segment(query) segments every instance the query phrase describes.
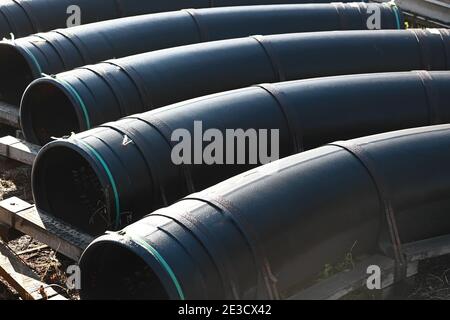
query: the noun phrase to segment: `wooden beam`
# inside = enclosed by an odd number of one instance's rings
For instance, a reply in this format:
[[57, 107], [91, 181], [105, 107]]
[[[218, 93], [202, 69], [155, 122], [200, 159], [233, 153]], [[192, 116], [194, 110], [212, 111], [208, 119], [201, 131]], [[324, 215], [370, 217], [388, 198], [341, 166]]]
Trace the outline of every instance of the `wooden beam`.
[[19, 107], [4, 102], [0, 102], [0, 123], [9, 126], [16, 128], [20, 128], [19, 111]]
[[[289, 298], [291, 300], [337, 300], [354, 291], [366, 287], [367, 280], [370, 275], [367, 272], [369, 266], [378, 266], [381, 270], [381, 289], [376, 291], [380, 292], [380, 290], [384, 289], [394, 284], [395, 262], [393, 259], [385, 256], [376, 254], [365, 259], [361, 262], [357, 263], [352, 270], [341, 272], [321, 281], [314, 285]], [[407, 272], [407, 277], [411, 277], [417, 273], [417, 263], [412, 263], [408, 265]]]
[[[354, 269], [347, 272], [341, 272], [317, 283], [290, 298], [293, 300], [332, 300], [339, 299], [351, 292], [365, 287], [368, 276], [367, 271], [368, 266], [373, 265], [380, 266], [382, 273], [382, 290], [394, 284], [395, 261], [391, 258], [381, 255], [374, 255], [357, 264]], [[450, 234], [438, 237], [432, 238], [410, 243], [404, 244], [402, 248], [408, 263], [407, 268], [407, 278], [417, 274], [418, 270], [418, 262], [424, 260], [444, 255], [450, 254]]]
[[408, 261], [418, 261], [432, 258], [444, 255], [450, 254], [450, 235], [446, 235], [438, 237], [423, 240], [403, 245], [403, 251], [406, 256]]
[[94, 238], [77, 230], [60, 220], [43, 212], [37, 210], [35, 206], [28, 203], [18, 198], [14, 197], [0, 202], [0, 222], [9, 226], [23, 233], [28, 235], [42, 243], [47, 245], [58, 252], [70, 258], [77, 262], [85, 248], [91, 243]]
[[41, 300], [45, 299], [58, 300], [67, 300], [52, 289], [42, 282], [41, 282], [38, 275], [32, 270], [10, 250], [4, 245], [0, 244], [0, 275], [10, 286], [16, 290], [22, 299], [27, 300]]
[[35, 145], [16, 138], [11, 136], [7, 136], [0, 139], [0, 156], [23, 163], [28, 165], [32, 165], [41, 147]]

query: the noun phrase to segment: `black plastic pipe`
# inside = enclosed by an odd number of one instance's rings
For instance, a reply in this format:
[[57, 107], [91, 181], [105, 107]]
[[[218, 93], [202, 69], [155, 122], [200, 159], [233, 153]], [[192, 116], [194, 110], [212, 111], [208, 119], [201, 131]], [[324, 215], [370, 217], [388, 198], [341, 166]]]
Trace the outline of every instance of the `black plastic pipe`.
[[[213, 163], [174, 165], [172, 151], [177, 142], [172, 141], [172, 133], [178, 129], [185, 129], [189, 131], [193, 141], [198, 139], [194, 131], [196, 121], [202, 121], [202, 133], [209, 129], [218, 129], [225, 137], [227, 129], [279, 130], [279, 156], [284, 157], [340, 139], [348, 139], [392, 130], [450, 122], [450, 72], [423, 72], [416, 72], [356, 75], [314, 79], [259, 86], [213, 95], [177, 104], [120, 120], [68, 138], [57, 140], [43, 147], [36, 159], [32, 174], [32, 186], [35, 203], [39, 209], [58, 217], [90, 234], [98, 235], [107, 230], [116, 230], [143, 217], [147, 213], [172, 203], [193, 192], [202, 190], [228, 178], [253, 168], [261, 163], [261, 158], [253, 165], [249, 159], [250, 148], [245, 149], [245, 164], [238, 164], [236, 152], [233, 160]], [[224, 150], [222, 159], [227, 159], [228, 153]], [[203, 148], [210, 144], [203, 141]], [[187, 163], [195, 163], [192, 157]]]
[[217, 41], [174, 48], [128, 57], [77, 69], [46, 78], [37, 79], [27, 88], [22, 99], [20, 112], [22, 129], [27, 140], [40, 145], [49, 142], [52, 137], [60, 137], [89, 129], [106, 122], [195, 97], [265, 82], [274, 82], [323, 76], [372, 72], [423, 70], [448, 70], [450, 66], [450, 31], [443, 30], [430, 30], [335, 31], [265, 36]]
[[0, 77], [0, 98], [4, 101], [19, 105], [22, 94], [29, 83], [43, 74], [55, 74], [82, 66], [96, 63], [113, 58], [118, 58], [156, 50], [201, 42], [234, 38], [260, 34], [264, 35], [269, 34], [352, 29], [361, 30], [368, 28], [368, 19], [373, 13], [373, 8], [380, 8], [380, 29], [403, 29], [402, 15], [396, 6], [373, 4], [369, 7], [364, 3], [345, 4], [341, 3], [317, 4], [250, 6], [178, 11], [124, 18], [39, 34], [13, 41], [0, 42], [0, 73], [5, 76]]
[[119, 232], [105, 235], [94, 241], [81, 256], [82, 286], [81, 298], [87, 299], [287, 299], [317, 277], [327, 264], [336, 265], [351, 251], [354, 258], [378, 251], [385, 225], [386, 204], [391, 208], [401, 244], [450, 234], [450, 124], [387, 133], [349, 141], [343, 145], [332, 144], [281, 160], [276, 164], [280, 169], [270, 176], [256, 169], [228, 180], [198, 194], [194, 194], [167, 208], [159, 210]]
[[[130, 16], [134, 16], [143, 14], [177, 10], [185, 8], [202, 8], [247, 5], [257, 5], [287, 3], [327, 3], [333, 1], [327, 0], [169, 0], [93, 0], [2, 0], [0, 7], [0, 37], [9, 37], [11, 33], [17, 38], [39, 32], [48, 31], [58, 28], [65, 28], [69, 26], [67, 21], [72, 13], [69, 9], [70, 6], [79, 6], [81, 15], [80, 24], [84, 24]], [[345, 0], [340, 2], [349, 2]]]

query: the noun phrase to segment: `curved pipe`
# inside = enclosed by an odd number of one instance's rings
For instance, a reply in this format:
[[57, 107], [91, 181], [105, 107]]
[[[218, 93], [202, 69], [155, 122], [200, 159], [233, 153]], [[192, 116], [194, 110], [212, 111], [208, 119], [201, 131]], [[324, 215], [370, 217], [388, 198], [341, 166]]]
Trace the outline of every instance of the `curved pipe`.
[[[118, 58], [151, 51], [201, 42], [249, 36], [255, 34], [270, 34], [351, 29], [367, 29], [368, 18], [372, 13], [365, 3], [348, 4], [334, 3], [332, 4], [316, 4], [249, 6], [207, 9], [194, 9], [124, 18], [38, 34], [12, 41], [4, 41], [0, 43], [0, 73], [7, 76], [0, 78], [0, 95], [4, 101], [18, 105], [24, 90], [29, 83], [43, 74], [55, 74], [82, 66], [96, 63], [113, 58]], [[370, 8], [380, 8], [380, 29], [401, 29], [403, 25], [402, 14], [395, 6], [372, 4]]]
[[[194, 122], [202, 121], [202, 133], [209, 129], [218, 129], [225, 138], [227, 129], [279, 130], [279, 156], [284, 157], [337, 140], [353, 138], [393, 130], [450, 122], [450, 72], [423, 72], [416, 72], [356, 75], [314, 79], [259, 86], [227, 92], [188, 101], [113, 122], [71, 137], [57, 140], [43, 147], [36, 159], [32, 174], [32, 186], [35, 202], [38, 208], [60, 218], [90, 234], [97, 235], [107, 230], [117, 230], [133, 221], [137, 221], [149, 212], [171, 204], [192, 192], [202, 190], [226, 179], [260, 165], [261, 159], [254, 165], [248, 160], [250, 151], [246, 150], [246, 165], [239, 164], [235, 154], [232, 162], [224, 161], [228, 155], [225, 149], [221, 162], [218, 158], [215, 164], [175, 165], [172, 158], [173, 132], [178, 129], [186, 129], [193, 139], [199, 139]], [[184, 163], [195, 163], [192, 158]]]
[[[264, 36], [225, 40], [168, 49], [114, 60], [65, 72], [51, 78], [37, 79], [27, 88], [22, 99], [20, 114], [22, 129], [27, 140], [42, 145], [50, 141], [52, 137], [61, 137], [72, 132], [79, 132], [109, 121], [203, 95], [234, 89], [265, 82], [275, 82], [324, 76], [370, 72], [405, 71], [422, 69], [429, 70], [448, 70], [450, 66], [450, 31], [443, 30], [426, 30], [336, 31]], [[57, 111], [67, 109], [57, 123], [53, 120]], [[77, 117], [78, 122], [71, 121]]]
[[[80, 8], [80, 22], [84, 24], [130, 16], [134, 16], [144, 14], [178, 10], [185, 8], [200, 8], [234, 6], [245, 5], [257, 5], [287, 3], [328, 3], [333, 1], [327, 0], [222, 0], [217, 1], [203, 0], [156, 0], [150, 1], [132, 0], [33, 0], [2, 0], [0, 7], [0, 38], [9, 37], [11, 33], [17, 38], [40, 32], [48, 31], [59, 28], [64, 28], [68, 27], [68, 20], [73, 13], [70, 9], [72, 5]], [[349, 1], [343, 0], [340, 2], [347, 2]]]
[[349, 141], [346, 145], [354, 146], [372, 161], [369, 167], [347, 148], [332, 144], [281, 160], [269, 165], [279, 167], [275, 174], [267, 175], [262, 167], [230, 179], [200, 193], [192, 195], [167, 208], [156, 211], [119, 232], [105, 235], [95, 240], [82, 255], [80, 263], [82, 278], [82, 299], [282, 299], [290, 297], [310, 282], [316, 279], [326, 264], [336, 265], [351, 251], [354, 258], [378, 251], [384, 228], [384, 201], [390, 201], [402, 243], [437, 237], [450, 232], [448, 214], [450, 200], [450, 124], [387, 133]]

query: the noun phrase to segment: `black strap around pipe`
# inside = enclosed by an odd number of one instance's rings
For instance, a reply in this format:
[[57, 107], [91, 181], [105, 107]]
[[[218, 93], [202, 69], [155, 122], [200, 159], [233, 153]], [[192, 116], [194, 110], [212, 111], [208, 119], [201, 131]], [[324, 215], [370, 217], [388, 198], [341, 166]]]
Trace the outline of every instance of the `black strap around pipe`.
[[[207, 251], [209, 256], [212, 257], [212, 261], [218, 272], [224, 288], [228, 288], [227, 294], [232, 294], [228, 297], [237, 301], [241, 299], [239, 292], [239, 283], [238, 278], [232, 267], [229, 265], [231, 260], [229, 256], [225, 257], [220, 250], [215, 249], [222, 246], [216, 241], [216, 237], [199, 221], [193, 215], [188, 212], [183, 214], [177, 213], [173, 215], [166, 215], [159, 212], [150, 214], [153, 216], [160, 216], [169, 219], [182, 226], [189, 232], [199, 239]], [[228, 253], [224, 252], [225, 256]]]
[[231, 219], [245, 239], [254, 257], [256, 266], [258, 270], [261, 274], [266, 288], [266, 293], [269, 300], [279, 300], [281, 297], [277, 287], [277, 280], [271, 271], [271, 267], [264, 249], [256, 234], [251, 227], [251, 224], [246, 221], [245, 217], [233, 203], [217, 194], [213, 194], [203, 195], [195, 194], [184, 199], [186, 200], [197, 200], [209, 204], [209, 205], [218, 209], [231, 218]]
[[191, 18], [192, 18], [196, 26], [199, 33], [200, 42], [205, 42], [209, 41], [208, 32], [204, 25], [198, 17], [195, 10], [193, 9], [184, 9], [181, 11], [184, 11], [189, 14]]
[[425, 71], [417, 71], [424, 88], [428, 104], [430, 117], [430, 125], [441, 124], [443, 123], [439, 106], [440, 104], [439, 92], [433, 84], [433, 79], [429, 72]]
[[284, 93], [275, 86], [271, 84], [262, 84], [255, 86], [264, 90], [270, 94], [274, 99], [277, 103], [280, 108], [287, 123], [289, 133], [292, 138], [293, 148], [293, 154], [298, 153], [304, 151], [303, 141], [301, 133], [301, 128], [295, 125], [297, 123], [291, 119], [295, 119], [295, 117], [291, 116], [290, 108]]
[[347, 151], [360, 161], [360, 162], [368, 172], [372, 179], [376, 187], [381, 202], [383, 207], [388, 229], [392, 243], [396, 264], [395, 279], [399, 281], [406, 278], [407, 266], [405, 255], [404, 255], [397, 225], [394, 208], [391, 200], [387, 191], [387, 184], [382, 174], [381, 175], [375, 164], [365, 150], [360, 146], [356, 144], [347, 142], [335, 142], [328, 145], [339, 147]]
[[277, 78], [276, 82], [281, 82], [286, 81], [286, 77], [283, 69], [279, 59], [274, 50], [272, 45], [269, 40], [265, 37], [263, 36], [256, 35], [251, 37], [257, 41], [263, 49], [268, 57], [270, 61], [274, 71], [275, 77]]
[[[152, 127], [159, 132], [159, 133], [169, 146], [169, 147], [173, 148], [174, 144], [171, 139], [171, 133], [174, 131], [166, 123], [154, 115], [152, 115], [151, 119], [139, 117], [140, 120], [146, 123]], [[182, 164], [181, 166], [185, 180], [188, 194], [197, 192], [196, 191], [195, 185], [192, 178], [192, 174], [190, 168], [190, 166], [186, 164]]]
[[35, 33], [43, 31], [38, 21], [33, 14], [33, 10], [29, 5], [27, 1], [25, 1], [11, 0], [24, 11], [27, 17], [30, 22]]

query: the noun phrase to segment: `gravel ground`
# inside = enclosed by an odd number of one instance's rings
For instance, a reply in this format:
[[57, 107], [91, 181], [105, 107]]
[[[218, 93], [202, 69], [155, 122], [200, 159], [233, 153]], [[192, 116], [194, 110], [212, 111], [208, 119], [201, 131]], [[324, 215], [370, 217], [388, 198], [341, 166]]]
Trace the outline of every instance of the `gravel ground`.
[[424, 261], [419, 266], [419, 274], [415, 278], [415, 285], [407, 297], [408, 299], [423, 300], [450, 300], [450, 255], [440, 257]]
[[[8, 245], [28, 266], [38, 274], [42, 282], [48, 285], [51, 285], [53, 289], [66, 298], [75, 300], [79, 299], [78, 292], [71, 290], [67, 290], [66, 281], [67, 277], [66, 276], [65, 271], [69, 265], [74, 264], [74, 262], [57, 253], [53, 250], [34, 240], [28, 236], [23, 236], [18, 239], [10, 242], [9, 241]], [[0, 279], [0, 300], [11, 299], [19, 299], [19, 298], [15, 291]], [[20, 252], [27, 251], [24, 253]]]
[[[70, 260], [58, 254], [54, 251], [40, 243], [25, 235], [7, 244], [15, 253], [20, 253], [26, 250], [29, 253], [19, 254], [20, 258], [24, 260], [30, 268], [36, 272], [44, 283], [52, 286], [54, 290], [68, 298], [75, 299], [79, 298], [78, 293], [74, 291], [67, 291], [65, 283], [66, 279], [65, 271], [68, 265], [74, 264]], [[0, 159], [0, 200], [2, 200], [15, 196], [31, 203], [33, 202], [30, 185], [31, 167], [12, 163], [4, 159]], [[0, 300], [11, 299], [19, 299], [17, 293], [11, 288], [0, 278]], [[13, 131], [4, 128], [0, 130], [0, 136], [10, 135], [14, 135]], [[0, 240], [0, 246], [4, 244]]]

